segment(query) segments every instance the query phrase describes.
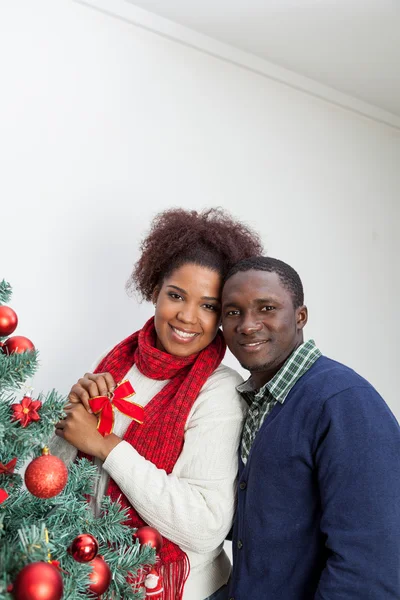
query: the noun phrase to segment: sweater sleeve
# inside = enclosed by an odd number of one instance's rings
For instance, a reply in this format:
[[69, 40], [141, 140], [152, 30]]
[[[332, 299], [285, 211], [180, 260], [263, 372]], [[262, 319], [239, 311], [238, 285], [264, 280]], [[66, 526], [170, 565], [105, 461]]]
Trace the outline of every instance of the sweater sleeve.
[[215, 549], [224, 539], [231, 526], [235, 505], [235, 481], [237, 473], [237, 453], [244, 414], [244, 405], [234, 387], [241, 381], [240, 375], [224, 366], [222, 372], [218, 370], [211, 376], [198, 397], [187, 422], [183, 450], [171, 474], [167, 474], [142, 456], [125, 440], [115, 447], [104, 462], [103, 467], [115, 481], [146, 523], [158, 529], [160, 533], [184, 549], [202, 553]]
[[372, 387], [361, 386], [347, 389], [326, 401], [317, 429], [315, 453], [322, 511], [321, 532], [325, 539], [327, 559], [314, 600], [356, 600], [362, 599], [397, 600], [400, 595], [400, 430], [395, 418], [383, 400]]

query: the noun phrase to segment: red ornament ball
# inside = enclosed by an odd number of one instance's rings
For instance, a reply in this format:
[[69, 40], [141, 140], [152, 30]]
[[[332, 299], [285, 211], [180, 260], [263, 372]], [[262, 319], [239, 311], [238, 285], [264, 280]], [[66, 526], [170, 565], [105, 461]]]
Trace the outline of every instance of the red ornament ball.
[[5, 341], [2, 347], [2, 351], [9, 354], [16, 353], [20, 353], [24, 352], [28, 350], [35, 350], [33, 343], [27, 338], [23, 336], [12, 336]]
[[64, 462], [58, 457], [46, 453], [41, 456], [33, 460], [28, 466], [25, 473], [25, 483], [27, 488], [32, 495], [41, 498], [50, 498], [59, 494], [64, 488], [67, 482], [68, 476], [68, 471]]
[[93, 568], [92, 572], [90, 573], [89, 578], [91, 583], [89, 589], [94, 595], [99, 596], [103, 594], [108, 588], [111, 581], [111, 571], [109, 565], [105, 561], [102, 556], [99, 555], [94, 558], [94, 560], [90, 563]]
[[7, 336], [11, 334], [16, 328], [18, 323], [18, 319], [17, 315], [14, 310], [9, 307], [5, 306], [0, 306], [0, 336]]
[[37, 562], [26, 565], [17, 576], [12, 589], [12, 593], [15, 600], [61, 600], [63, 593], [63, 583], [61, 575], [58, 569], [46, 562]]
[[99, 546], [97, 541], [95, 537], [90, 534], [79, 534], [73, 541], [67, 551], [71, 554], [75, 561], [82, 563], [92, 561], [97, 555]]
[[163, 544], [162, 537], [160, 533], [155, 528], [148, 526], [144, 526], [136, 530], [135, 536], [139, 541], [141, 545], [146, 544], [150, 544], [152, 548], [159, 552]]

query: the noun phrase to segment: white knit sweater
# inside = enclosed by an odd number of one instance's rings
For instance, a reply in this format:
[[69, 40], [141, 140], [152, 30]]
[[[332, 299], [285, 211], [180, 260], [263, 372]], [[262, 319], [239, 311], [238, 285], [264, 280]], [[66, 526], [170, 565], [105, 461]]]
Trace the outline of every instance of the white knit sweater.
[[[183, 450], [170, 475], [144, 458], [127, 442], [123, 441], [114, 448], [103, 464], [99, 459], [95, 461], [101, 472], [93, 502], [93, 509], [97, 514], [110, 477], [114, 480], [145, 522], [159, 530], [162, 535], [179, 545], [188, 554], [191, 570], [185, 587], [184, 600], [203, 600], [228, 581], [231, 568], [230, 562], [223, 548], [223, 541], [231, 526], [235, 505], [235, 482], [237, 471], [237, 453], [245, 411], [245, 406], [235, 388], [241, 381], [240, 375], [228, 367], [220, 365], [204, 385], [190, 412], [185, 428], [185, 440]], [[156, 381], [143, 376], [134, 365], [127, 375], [136, 393], [135, 401], [144, 406], [160, 391], [167, 381]], [[76, 457], [76, 450], [60, 438], [56, 438], [50, 449], [68, 463]], [[114, 433], [122, 438], [130, 422], [130, 418], [115, 410]]]

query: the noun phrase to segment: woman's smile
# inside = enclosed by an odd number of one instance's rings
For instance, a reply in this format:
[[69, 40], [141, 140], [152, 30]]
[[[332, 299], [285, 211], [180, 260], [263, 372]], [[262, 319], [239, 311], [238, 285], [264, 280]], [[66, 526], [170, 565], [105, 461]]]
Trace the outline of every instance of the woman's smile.
[[184, 343], [190, 342], [200, 334], [196, 332], [191, 332], [186, 330], [180, 329], [174, 326], [170, 325], [172, 331], [175, 335], [178, 340]]

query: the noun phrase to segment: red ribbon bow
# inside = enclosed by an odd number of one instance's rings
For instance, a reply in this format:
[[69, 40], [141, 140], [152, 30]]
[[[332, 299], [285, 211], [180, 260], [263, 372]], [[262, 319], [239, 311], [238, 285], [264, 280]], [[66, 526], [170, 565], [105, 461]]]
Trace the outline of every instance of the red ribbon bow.
[[89, 400], [90, 407], [94, 414], [99, 415], [97, 429], [103, 436], [108, 435], [112, 432], [114, 423], [114, 409], [118, 410], [140, 424], [143, 424], [143, 407], [127, 399], [133, 396], [135, 392], [129, 381], [124, 381], [117, 385], [113, 393], [106, 396], [97, 396]]
[[15, 465], [16, 467], [17, 458], [14, 458], [6, 464], [4, 464], [0, 462], [0, 474], [12, 474], [14, 473]]

